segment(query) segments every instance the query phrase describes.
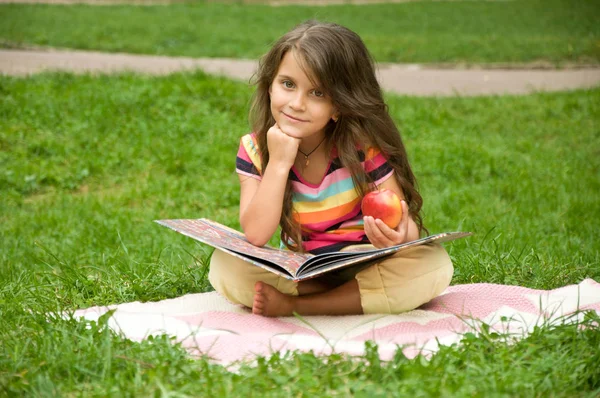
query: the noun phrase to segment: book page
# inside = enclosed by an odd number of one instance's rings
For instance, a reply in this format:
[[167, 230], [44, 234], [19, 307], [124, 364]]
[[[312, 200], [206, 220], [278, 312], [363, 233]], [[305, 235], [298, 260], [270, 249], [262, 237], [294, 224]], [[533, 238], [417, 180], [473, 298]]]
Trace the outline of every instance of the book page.
[[402, 244], [385, 248], [376, 249], [363, 246], [358, 248], [360, 250], [349, 250], [338, 252], [326, 253], [315, 256], [305, 262], [297, 272], [296, 280], [308, 279], [318, 275], [355, 264], [363, 263], [394, 254], [402, 250], [405, 250], [415, 246], [436, 242], [441, 243], [465, 237], [470, 236], [471, 232], [445, 232]]
[[282, 268], [288, 272], [291, 277], [295, 277], [297, 271], [304, 262], [314, 256], [310, 254], [301, 254], [290, 251], [278, 249], [266, 246], [260, 247], [254, 245], [248, 242], [243, 233], [211, 220], [205, 219], [176, 219], [172, 220], [158, 220], [155, 222], [172, 229], [182, 234], [217, 248], [223, 248], [238, 254], [238, 257], [245, 259], [250, 262], [257, 263], [251, 259], [256, 258], [264, 259], [260, 266], [268, 267], [269, 263], [273, 263], [276, 269]]

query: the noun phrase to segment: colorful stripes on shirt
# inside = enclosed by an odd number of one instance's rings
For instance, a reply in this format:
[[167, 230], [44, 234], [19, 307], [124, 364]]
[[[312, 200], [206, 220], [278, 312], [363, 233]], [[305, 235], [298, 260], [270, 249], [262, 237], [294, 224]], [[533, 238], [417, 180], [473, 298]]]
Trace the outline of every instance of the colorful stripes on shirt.
[[[299, 172], [293, 166], [288, 177], [292, 180], [294, 216], [301, 226], [303, 233], [303, 245], [305, 250], [315, 254], [340, 250], [346, 246], [359, 243], [369, 243], [364, 231], [361, 210], [361, 199], [356, 191], [349, 169], [341, 166], [334, 148], [332, 152], [332, 158], [328, 168], [320, 184], [312, 184], [304, 180]], [[254, 134], [248, 134], [241, 139], [236, 161], [236, 173], [254, 178], [261, 179], [261, 172], [259, 151]], [[393, 169], [380, 151], [374, 148], [370, 148], [365, 152], [358, 150], [364, 170], [378, 186], [393, 175]]]

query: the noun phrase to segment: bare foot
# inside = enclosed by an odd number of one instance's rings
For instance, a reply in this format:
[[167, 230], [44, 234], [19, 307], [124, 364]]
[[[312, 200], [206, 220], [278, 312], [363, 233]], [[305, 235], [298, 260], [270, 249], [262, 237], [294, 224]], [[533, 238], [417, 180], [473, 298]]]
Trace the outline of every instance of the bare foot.
[[294, 298], [280, 292], [275, 288], [260, 281], [255, 283], [255, 292], [252, 311], [255, 314], [269, 317], [286, 316], [293, 316], [294, 308], [293, 302]]

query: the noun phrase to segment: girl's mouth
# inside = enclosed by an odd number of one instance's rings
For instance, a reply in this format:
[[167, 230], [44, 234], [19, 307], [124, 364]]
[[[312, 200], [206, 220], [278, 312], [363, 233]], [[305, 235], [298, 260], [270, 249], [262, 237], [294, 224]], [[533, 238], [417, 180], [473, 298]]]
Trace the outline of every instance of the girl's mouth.
[[294, 122], [307, 122], [307, 120], [300, 119], [292, 116], [284, 112], [281, 113], [285, 116], [286, 116], [286, 118]]

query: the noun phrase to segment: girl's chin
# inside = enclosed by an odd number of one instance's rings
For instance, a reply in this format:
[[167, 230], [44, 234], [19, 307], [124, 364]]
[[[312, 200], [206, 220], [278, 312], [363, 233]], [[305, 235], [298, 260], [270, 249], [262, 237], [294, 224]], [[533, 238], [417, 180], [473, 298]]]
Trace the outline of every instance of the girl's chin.
[[316, 135], [314, 134], [319, 134], [320, 131], [307, 130], [306, 126], [298, 126], [294, 124], [284, 123], [277, 123], [282, 131], [289, 136], [296, 138], [301, 139], [307, 138]]
[[311, 135], [293, 126], [291, 126], [284, 124], [283, 125], [279, 124], [279, 126], [284, 133], [291, 137], [300, 139], [305, 138], [305, 137]]

